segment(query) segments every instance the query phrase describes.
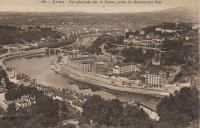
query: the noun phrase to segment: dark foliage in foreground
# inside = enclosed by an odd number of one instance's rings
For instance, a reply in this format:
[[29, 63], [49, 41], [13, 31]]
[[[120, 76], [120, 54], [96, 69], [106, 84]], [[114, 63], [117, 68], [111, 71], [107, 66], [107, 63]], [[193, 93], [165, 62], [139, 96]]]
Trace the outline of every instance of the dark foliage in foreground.
[[57, 125], [61, 118], [66, 118], [64, 119], [70, 118], [74, 118], [70, 116], [72, 115], [76, 115], [69, 109], [71, 109], [70, 106], [69, 106], [63, 102], [57, 100], [53, 100], [52, 98], [45, 96], [41, 96], [37, 98], [36, 99], [36, 103], [30, 107], [28, 108], [17, 108], [14, 103], [10, 104], [3, 120], [0, 119], [0, 123], [7, 126], [8, 125], [14, 126], [12, 127], [15, 128], [45, 128], [54, 127]]
[[20, 98], [25, 95], [28, 95], [32, 97], [37, 97], [42, 95], [42, 92], [38, 91], [36, 88], [32, 87], [30, 87], [20, 86], [16, 88], [12, 88], [8, 90], [5, 94], [5, 99], [8, 101], [16, 100]]
[[199, 114], [199, 100], [198, 95], [199, 95], [198, 91], [194, 88], [183, 88], [173, 96], [173, 95], [164, 98], [157, 107], [159, 116], [160, 116], [160, 121], [157, 122], [150, 120], [148, 116], [141, 110], [134, 106], [128, 106], [124, 107], [120, 101], [118, 100], [105, 101], [105, 100], [98, 96], [92, 96], [83, 106], [83, 111], [82, 115], [80, 119], [80, 125], [84, 128], [91, 128], [95, 127], [100, 128], [185, 128], [190, 125], [194, 126], [198, 124]]
[[165, 125], [166, 125], [165, 128], [169, 128], [173, 126], [173, 127], [178, 128], [183, 128], [187, 126], [188, 126], [189, 123], [195, 120], [199, 119], [199, 101], [200, 101], [198, 97], [199, 95], [198, 91], [194, 88], [183, 88], [177, 93], [173, 96], [174, 95], [170, 95], [170, 97], [167, 97], [162, 100], [158, 106], [158, 113], [161, 118], [160, 119], [161, 123], [158, 125], [162, 125], [162, 127], [160, 126], [161, 128]]
[[153, 126], [152, 122], [146, 114], [141, 110], [135, 106], [127, 106], [124, 108], [121, 102], [118, 100], [105, 101], [105, 100], [98, 96], [92, 96], [83, 106], [83, 112], [80, 120], [80, 124], [89, 124], [98, 123], [99, 125], [103, 125], [117, 127], [128, 127], [145, 128], [149, 128]]

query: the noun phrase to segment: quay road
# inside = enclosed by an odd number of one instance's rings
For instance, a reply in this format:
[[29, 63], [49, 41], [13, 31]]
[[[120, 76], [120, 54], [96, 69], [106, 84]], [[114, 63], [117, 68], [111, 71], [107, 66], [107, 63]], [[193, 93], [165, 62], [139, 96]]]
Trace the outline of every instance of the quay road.
[[100, 86], [105, 88], [122, 92], [126, 92], [135, 93], [151, 95], [153, 96], [160, 97], [168, 96], [171, 92], [167, 90], [161, 89], [156, 89], [150, 88], [152, 89], [144, 88], [136, 86], [128, 87], [130, 86], [123, 86], [117, 82], [113, 83], [111, 83], [111, 79], [105, 76], [100, 75], [91, 73], [87, 73], [81, 72], [79, 71], [66, 66], [67, 65], [59, 64], [55, 64], [55, 63], [51, 65], [51, 69], [58, 73], [65, 75], [74, 80], [93, 85]]

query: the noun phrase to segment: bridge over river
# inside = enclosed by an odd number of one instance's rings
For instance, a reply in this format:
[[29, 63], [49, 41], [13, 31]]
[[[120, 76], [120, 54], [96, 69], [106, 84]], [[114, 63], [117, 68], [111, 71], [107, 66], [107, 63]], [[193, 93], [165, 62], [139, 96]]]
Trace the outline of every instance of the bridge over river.
[[4, 68], [2, 69], [6, 70], [6, 68], [4, 64], [4, 61], [11, 58], [20, 57], [26, 56], [30, 55], [37, 54], [45, 53], [46, 51], [46, 49], [44, 48], [40, 48], [42, 49], [38, 49], [23, 51], [8, 53], [4, 54], [0, 56], [0, 65]]
[[[4, 66], [4, 68], [9, 67], [11, 67], [17, 70], [17, 72], [26, 74], [30, 76], [31, 78], [36, 79], [37, 83], [40, 84], [51, 87], [53, 87], [61, 89], [67, 89], [81, 93], [84, 95], [100, 95], [102, 98], [107, 99], [114, 99], [116, 98], [123, 102], [126, 102], [133, 101], [141, 103], [142, 102], [152, 107], [156, 106], [159, 102], [160, 98], [148, 96], [149, 95], [134, 94], [119, 92], [104, 89], [93, 91], [89, 86], [88, 89], [80, 89], [76, 83], [67, 83], [70, 81], [66, 77], [56, 73], [49, 68], [49, 64], [51, 63], [55, 56], [44, 56], [37, 58], [39, 57], [24, 58], [24, 56], [32, 56], [32, 54], [44, 53], [46, 52], [44, 47], [44, 49], [39, 49], [27, 51], [22, 51], [19, 53], [9, 53], [1, 55], [0, 61], [2, 66]], [[19, 59], [15, 59], [13, 58], [18, 58], [19, 56]], [[31, 64], [31, 69], [30, 67]]]

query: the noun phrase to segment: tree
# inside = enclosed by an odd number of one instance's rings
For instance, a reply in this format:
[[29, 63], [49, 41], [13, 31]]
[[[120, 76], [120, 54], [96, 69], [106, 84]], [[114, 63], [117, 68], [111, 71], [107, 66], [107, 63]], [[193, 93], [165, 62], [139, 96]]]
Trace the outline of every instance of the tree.
[[6, 74], [5, 69], [4, 71], [2, 67], [0, 67], [0, 80], [2, 80], [2, 78], [7, 78], [7, 72]]
[[11, 83], [7, 77], [6, 82], [7, 80], [6, 84], [7, 83], [5, 88], [8, 90], [12, 89], [16, 87], [16, 84], [12, 82]]
[[199, 118], [199, 100], [198, 96], [199, 94], [196, 88], [182, 88], [178, 94], [177, 92], [174, 96], [172, 95], [168, 96], [170, 97], [165, 97], [159, 104], [157, 107], [158, 109], [158, 113], [160, 117], [160, 120], [168, 123], [174, 126], [179, 127], [184, 127], [186, 126], [192, 121]]
[[155, 123], [155, 128], [174, 128], [176, 127], [167, 122], [162, 121], [158, 121], [160, 122]]
[[[89, 98], [89, 99], [83, 106], [83, 112], [81, 116], [80, 123], [81, 125], [85, 124], [89, 124], [91, 123], [97, 127], [122, 127], [127, 127], [133, 128], [131, 127], [140, 128], [151, 128], [153, 125], [152, 121], [150, 119], [147, 114], [143, 113], [145, 112], [141, 110], [137, 107], [135, 106], [128, 106], [125, 108], [123, 107], [121, 102], [119, 100], [115, 99], [110, 101], [106, 101], [99, 96], [93, 96]], [[98, 126], [97, 126], [94, 124], [98, 124]]]
[[55, 126], [57, 123], [59, 119], [59, 101], [57, 100], [53, 100], [52, 98], [45, 96], [41, 96], [36, 98], [36, 102], [32, 107], [31, 115], [33, 115], [33, 117], [37, 117], [37, 115], [39, 115], [43, 116], [43, 123], [44, 127]]
[[44, 128], [49, 126], [48, 122], [46, 118], [43, 114], [39, 114], [33, 117], [29, 120], [26, 122], [24, 122], [24, 128]]
[[[42, 95], [42, 92], [37, 90], [36, 88], [32, 87], [28, 87], [21, 85], [20, 86], [13, 88], [15, 87], [11, 87], [5, 94], [5, 99], [8, 101], [10, 101], [18, 99], [25, 95], [28, 95], [32, 97], [38, 97]], [[12, 83], [11, 83], [10, 84], [14, 84]], [[11, 85], [13, 86], [15, 85]]]
[[93, 54], [95, 53], [100, 54], [102, 53], [102, 49], [99, 47], [104, 43], [105, 43], [111, 47], [112, 47], [115, 42], [115, 38], [107, 34], [103, 34], [97, 38], [92, 44], [91, 47], [88, 48], [87, 51]]
[[111, 125], [116, 126], [119, 122], [119, 118], [120, 120], [123, 110], [123, 108], [121, 102], [117, 99], [113, 99], [115, 100], [111, 100], [109, 103], [108, 107], [110, 115], [109, 120], [110, 124], [108, 125]]
[[36, 100], [36, 104], [35, 105], [36, 109], [36, 113], [39, 114], [41, 113], [48, 118], [53, 118], [57, 119], [58, 117], [59, 106], [58, 101], [54, 101], [53, 99], [46, 96], [40, 96], [42, 97], [38, 97]]
[[123, 36], [117, 36], [115, 40], [115, 43], [121, 45], [123, 44], [123, 40], [126, 38]]
[[107, 123], [108, 119], [107, 112], [108, 114], [108, 112], [106, 101], [99, 96], [95, 96], [97, 95], [93, 96], [87, 101], [86, 102], [83, 106], [83, 110], [81, 123], [90, 123], [91, 120], [95, 122], [98, 122], [104, 124], [102, 123]]
[[124, 110], [121, 118], [119, 123], [120, 123], [119, 125], [123, 127], [127, 127], [140, 128], [152, 128], [153, 126], [152, 122], [151, 121], [148, 116], [144, 111], [140, 110], [134, 106], [127, 106]]
[[0, 124], [1, 128], [14, 128], [14, 126], [7, 120], [0, 120]]
[[132, 47], [128, 48], [124, 48], [122, 51], [122, 55], [126, 58], [125, 61], [126, 62], [131, 62], [144, 63], [144, 62], [149, 60], [153, 58], [154, 54], [153, 50], [148, 50], [147, 49], [146, 54], [143, 54], [142, 50], [140, 47], [139, 49]]
[[16, 109], [15, 103], [12, 103], [8, 105], [6, 116], [9, 118], [7, 119], [15, 119], [16, 117], [17, 111], [17, 107]]

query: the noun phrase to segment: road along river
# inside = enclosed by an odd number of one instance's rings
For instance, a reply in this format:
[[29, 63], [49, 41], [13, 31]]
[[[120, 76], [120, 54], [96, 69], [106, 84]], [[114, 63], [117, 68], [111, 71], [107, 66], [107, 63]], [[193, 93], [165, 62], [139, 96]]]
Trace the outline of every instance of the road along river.
[[56, 73], [52, 70], [50, 69], [49, 65], [51, 62], [55, 57], [56, 56], [46, 56], [34, 57], [34, 56], [30, 58], [25, 57], [12, 59], [5, 62], [6, 67], [11, 67], [17, 70], [18, 73], [23, 73], [29, 75], [31, 78], [36, 79], [36, 82], [43, 85], [54, 87], [62, 89], [63, 88], [67, 88], [71, 90], [73, 90], [79, 93], [82, 93], [86, 95], [95, 95], [93, 94], [99, 95], [106, 99], [110, 99], [117, 98], [121, 100], [122, 101], [126, 101], [128, 102], [133, 101], [142, 103], [151, 107], [152, 108], [156, 108], [156, 105], [159, 103], [160, 99], [155, 97], [152, 97], [148, 95], [135, 94], [131, 93], [118, 92], [106, 90], [104, 89], [96, 91], [92, 91], [91, 89], [84, 89], [80, 90], [78, 85], [70, 83], [69, 84], [69, 79], [64, 76], [61, 75]]

